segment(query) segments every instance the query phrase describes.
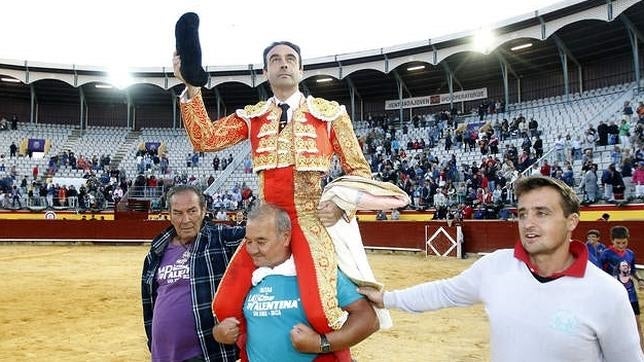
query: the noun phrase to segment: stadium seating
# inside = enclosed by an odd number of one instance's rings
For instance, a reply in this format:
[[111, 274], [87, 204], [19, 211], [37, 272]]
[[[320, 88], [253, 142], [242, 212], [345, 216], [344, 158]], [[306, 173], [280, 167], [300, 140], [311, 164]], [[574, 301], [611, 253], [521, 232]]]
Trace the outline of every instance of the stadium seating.
[[[43, 173], [49, 157], [65, 150], [89, 157], [107, 154], [114, 160], [114, 165], [124, 170], [130, 179], [137, 175], [136, 152], [147, 142], [158, 142], [165, 151], [169, 161], [169, 177], [177, 175], [195, 176], [203, 186], [211, 175], [216, 179], [225, 175], [225, 180], [220, 180], [214, 192], [224, 192], [236, 185], [246, 184], [257, 192], [257, 179], [253, 173], [245, 173], [242, 160], [248, 156], [249, 145], [246, 141], [222, 151], [204, 153], [199, 159], [198, 165], [187, 166], [186, 157], [194, 152], [184, 129], [144, 128], [140, 131], [132, 131], [125, 127], [89, 127], [82, 131], [71, 125], [36, 124], [22, 123], [17, 131], [4, 131], [0, 140], [0, 149], [4, 149], [6, 173], [13, 164], [20, 175], [30, 175], [34, 165], [39, 165]], [[600, 120], [620, 120], [624, 100], [636, 105], [639, 100], [632, 91], [633, 83], [628, 83], [571, 94], [568, 101], [563, 95], [543, 99], [529, 100], [507, 105], [506, 112], [485, 116], [483, 122], [506, 118], [510, 120], [521, 113], [526, 119], [535, 118], [539, 123], [545, 151], [551, 148], [559, 135], [581, 136], [591, 123], [595, 128]], [[17, 144], [26, 138], [42, 138], [50, 141], [51, 147], [44, 155], [44, 159], [30, 159], [24, 156], [8, 160], [9, 146], [13, 140]], [[454, 149], [445, 151], [443, 139], [430, 151], [441, 160], [455, 154], [459, 164], [480, 161], [482, 156], [478, 150], [467, 151]], [[429, 127], [413, 127], [410, 123], [408, 133], [396, 132], [403, 148], [410, 139], [428, 139]], [[595, 158], [598, 162], [600, 170], [606, 168], [611, 161], [610, 154], [612, 147], [595, 147]], [[221, 159], [233, 156], [232, 170], [214, 172], [211, 162], [216, 155]], [[83, 172], [69, 167], [63, 167], [56, 174], [60, 177], [81, 177]], [[370, 131], [366, 121], [354, 120], [354, 129], [359, 137]], [[459, 118], [459, 123], [481, 123], [477, 114]], [[522, 140], [519, 136], [502, 141], [500, 150], [506, 142], [520, 147]], [[574, 162], [575, 174], [580, 175], [581, 162]], [[412, 156], [421, 150], [409, 150], [407, 155]], [[149, 171], [158, 175], [158, 170]]]

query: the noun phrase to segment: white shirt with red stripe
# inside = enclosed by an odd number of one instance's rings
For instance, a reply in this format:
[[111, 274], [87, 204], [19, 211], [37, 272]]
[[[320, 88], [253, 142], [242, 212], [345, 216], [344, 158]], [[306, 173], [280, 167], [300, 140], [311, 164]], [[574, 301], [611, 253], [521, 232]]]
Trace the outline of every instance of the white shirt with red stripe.
[[618, 281], [587, 261], [587, 251], [583, 243], [572, 241], [570, 251], [576, 258], [572, 265], [553, 280], [542, 282], [536, 279], [527, 263], [527, 254], [519, 242], [514, 249], [499, 250], [480, 259], [459, 275], [449, 279], [425, 283], [403, 290], [384, 293], [385, 308], [396, 308], [410, 312], [418, 312], [483, 303], [490, 322], [491, 361], [504, 362], [604, 361], [644, 361], [634, 315], [626, 293]]

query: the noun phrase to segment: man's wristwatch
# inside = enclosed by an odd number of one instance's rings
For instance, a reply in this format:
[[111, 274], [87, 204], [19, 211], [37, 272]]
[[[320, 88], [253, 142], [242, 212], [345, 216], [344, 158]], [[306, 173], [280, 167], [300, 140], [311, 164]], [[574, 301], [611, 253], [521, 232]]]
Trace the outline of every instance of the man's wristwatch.
[[321, 341], [320, 342], [320, 349], [321, 353], [327, 353], [331, 351], [331, 346], [326, 336], [327, 335], [321, 334], [320, 337]]

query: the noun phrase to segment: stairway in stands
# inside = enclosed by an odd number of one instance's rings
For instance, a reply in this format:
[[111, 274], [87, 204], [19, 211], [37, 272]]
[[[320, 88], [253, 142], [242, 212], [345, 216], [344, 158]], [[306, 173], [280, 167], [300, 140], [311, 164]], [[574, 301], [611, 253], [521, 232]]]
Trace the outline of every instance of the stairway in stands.
[[77, 153], [76, 150], [83, 132], [82, 130], [78, 128], [73, 128], [65, 143], [63, 144], [62, 149], [64, 151]]
[[124, 158], [132, 149], [138, 147], [139, 139], [141, 135], [141, 131], [137, 131], [131, 130], [126, 136], [124, 142], [122, 143], [114, 154], [111, 161], [111, 167], [118, 169], [121, 162]]

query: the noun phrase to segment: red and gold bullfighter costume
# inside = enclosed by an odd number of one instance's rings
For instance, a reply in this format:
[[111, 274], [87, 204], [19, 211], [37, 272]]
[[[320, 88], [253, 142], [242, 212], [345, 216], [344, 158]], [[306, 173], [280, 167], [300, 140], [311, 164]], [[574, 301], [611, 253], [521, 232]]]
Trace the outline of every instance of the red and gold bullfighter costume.
[[[249, 138], [251, 143], [253, 165], [259, 181], [259, 199], [287, 210], [292, 223], [291, 249], [294, 256], [304, 311], [311, 326], [320, 333], [327, 333], [342, 326], [344, 313], [337, 304], [336, 291], [336, 262], [332, 241], [317, 215], [321, 192], [321, 176], [329, 170], [331, 157], [334, 153], [338, 156], [345, 174], [371, 178], [371, 173], [354, 133], [350, 119], [344, 107], [337, 103], [310, 96], [306, 98], [300, 93], [299, 107], [294, 109], [291, 121], [279, 133], [279, 119], [282, 111], [275, 103], [274, 98], [238, 110], [233, 114], [213, 122], [209, 119], [200, 94], [189, 101], [181, 103], [181, 111], [187, 132], [195, 149], [202, 151], [218, 151]], [[243, 322], [243, 302], [251, 286], [251, 276], [255, 267], [243, 244], [232, 259], [218, 288], [213, 303], [213, 310], [219, 320], [233, 316]], [[350, 352], [346, 350], [332, 354], [321, 354], [315, 361], [350, 361]], [[241, 323], [241, 332], [238, 344], [245, 360], [245, 323]], [[356, 210], [344, 210], [347, 217], [352, 218]]]

